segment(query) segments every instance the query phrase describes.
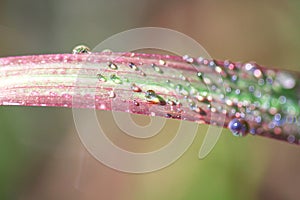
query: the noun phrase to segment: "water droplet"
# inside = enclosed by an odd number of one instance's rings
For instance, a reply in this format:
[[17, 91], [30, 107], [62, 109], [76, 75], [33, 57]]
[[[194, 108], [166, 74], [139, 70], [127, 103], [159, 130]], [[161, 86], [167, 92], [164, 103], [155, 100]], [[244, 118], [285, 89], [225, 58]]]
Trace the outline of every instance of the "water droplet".
[[74, 54], [78, 54], [91, 53], [91, 52], [90, 48], [84, 45], [80, 45], [76, 46], [74, 49], [73, 47], [72, 53]]
[[190, 64], [194, 62], [194, 59], [191, 57], [187, 55], [183, 55], [185, 56], [182, 56], [182, 59], [188, 63]]
[[143, 76], [147, 76], [146, 75], [142, 70], [140, 74]]
[[110, 78], [114, 83], [121, 84], [123, 83], [121, 79], [121, 78], [114, 74], [113, 73], [110, 77]]
[[203, 78], [204, 83], [208, 85], [212, 84], [212, 83], [211, 79], [210, 79], [206, 77]]
[[253, 73], [253, 74], [256, 78], [260, 78], [262, 75], [262, 74], [261, 70], [257, 69], [255, 69]]
[[249, 131], [249, 127], [248, 123], [244, 120], [242, 119], [233, 118], [235, 119], [233, 119], [229, 122], [228, 127], [231, 131], [234, 136], [243, 136], [247, 135], [248, 131]]
[[107, 80], [108, 79], [101, 74], [97, 74], [98, 81], [99, 80], [103, 82], [106, 82]]
[[154, 70], [155, 71], [162, 74], [163, 72], [160, 67], [156, 65], [154, 63], [152, 64], [151, 65]]
[[105, 49], [100, 52], [104, 53], [112, 53], [112, 50], [110, 49]]
[[197, 72], [197, 76], [202, 82], [203, 80], [203, 76], [202, 72]]
[[184, 96], [188, 96], [189, 94], [189, 93], [181, 84], [177, 84], [175, 90], [176, 88], [176, 91], [180, 94]]
[[194, 103], [193, 103], [191, 104], [190, 105], [190, 109], [195, 112], [203, 116], [206, 116], [207, 114], [205, 111]]
[[109, 98], [115, 98], [116, 97], [116, 93], [115, 95], [114, 91], [109, 91], [108, 94], [109, 94]]
[[131, 89], [135, 92], [141, 92], [142, 91], [140, 87], [138, 87], [134, 82], [131, 86]]
[[155, 93], [155, 91], [151, 90], [147, 90], [145, 94], [146, 100], [149, 102], [156, 104], [165, 105], [166, 103], [164, 99], [160, 96]]
[[169, 86], [173, 88], [174, 87], [175, 87], [174, 83], [173, 83], [169, 80], [166, 81], [166, 82]]
[[206, 98], [201, 95], [198, 93], [195, 95], [195, 97], [199, 102], [203, 102]]
[[128, 65], [130, 68], [136, 71], [138, 71], [138, 67], [133, 63], [131, 61]]
[[223, 70], [222, 69], [221, 67], [217, 66], [216, 65], [215, 70], [216, 72], [220, 74], [221, 74]]
[[255, 66], [251, 63], [246, 63], [244, 66], [247, 71], [249, 71], [253, 69], [254, 67]]
[[159, 65], [165, 65], [166, 63], [166, 61], [161, 59], [159, 61]]
[[294, 135], [290, 135], [287, 137], [287, 141], [290, 143], [294, 143], [296, 138], [295, 137]]
[[117, 70], [118, 68], [118, 67], [115, 63], [111, 62], [109, 62], [108, 65], [110, 69]]
[[280, 96], [279, 99], [280, 104], [285, 104], [287, 100], [285, 96]]
[[187, 79], [184, 75], [180, 74], [179, 77], [181, 80], [186, 81], [187, 81]]
[[135, 106], [139, 106], [140, 105], [138, 101], [134, 100], [133, 101], [133, 102]]
[[290, 74], [286, 72], [278, 72], [276, 79], [281, 85], [284, 89], [291, 89], [295, 87], [296, 83], [296, 81], [294, 77]]
[[238, 80], [238, 76], [236, 75], [232, 75], [231, 77], [231, 81], [234, 82], [236, 82]]
[[165, 116], [167, 118], [171, 118], [173, 116], [169, 113], [166, 113]]
[[168, 99], [167, 99], [166, 103], [169, 105], [173, 106], [176, 105], [176, 102], [172, 100]]

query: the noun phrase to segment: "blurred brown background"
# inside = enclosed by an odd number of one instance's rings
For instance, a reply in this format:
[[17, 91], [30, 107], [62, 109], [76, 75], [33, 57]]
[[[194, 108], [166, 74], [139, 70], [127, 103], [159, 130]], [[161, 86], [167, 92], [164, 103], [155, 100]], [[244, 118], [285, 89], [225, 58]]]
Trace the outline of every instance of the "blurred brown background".
[[[77, 135], [70, 109], [43, 108], [0, 107], [0, 199], [155, 199], [299, 199], [298, 188], [300, 184], [300, 156], [300, 148], [283, 143], [263, 138], [250, 136], [242, 139], [233, 138], [228, 131], [224, 130], [220, 140], [211, 154], [203, 160], [198, 160], [197, 155], [207, 126], [201, 126], [196, 140], [188, 151], [176, 163], [160, 171], [141, 175], [121, 173], [106, 167], [90, 156], [84, 149]], [[236, 0], [222, 1], [204, 1], [188, 0], [184, 1], [132, 0], [120, 1], [88, 0], [84, 1], [72, 0], [49, 1], [45, 0], [0, 0], [0, 56], [71, 52], [72, 48], [78, 44], [84, 43], [92, 48], [111, 35], [133, 28], [147, 26], [156, 26], [170, 28], [181, 32], [195, 39], [216, 59], [229, 59], [235, 61], [247, 61], [254, 60], [261, 64], [299, 71], [300, 33], [300, 2], [295, 0], [271, 1], [240, 1]], [[101, 113], [103, 118], [109, 119], [110, 113]], [[144, 117], [136, 118], [143, 122], [149, 120]], [[171, 127], [179, 122], [169, 121]], [[106, 123], [114, 123], [108, 119]], [[112, 131], [119, 132], [118, 128]]]

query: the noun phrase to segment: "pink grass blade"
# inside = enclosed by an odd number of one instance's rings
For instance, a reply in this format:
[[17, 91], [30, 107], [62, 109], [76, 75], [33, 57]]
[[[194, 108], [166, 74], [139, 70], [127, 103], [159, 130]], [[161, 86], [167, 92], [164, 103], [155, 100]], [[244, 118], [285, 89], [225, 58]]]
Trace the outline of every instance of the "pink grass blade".
[[[244, 135], [248, 133], [269, 137], [295, 144], [299, 144], [300, 124], [300, 92], [299, 73], [282, 71], [259, 66], [253, 63], [232, 63], [228, 61], [219, 61], [207, 60], [202, 58], [194, 59], [187, 56], [183, 57], [163, 55], [128, 53], [108, 53], [43, 55], [0, 58], [0, 105], [41, 106], [69, 107], [119, 111], [191, 121], [197, 123], [204, 123], [229, 127], [236, 135]], [[221, 123], [225, 118], [225, 124]]]

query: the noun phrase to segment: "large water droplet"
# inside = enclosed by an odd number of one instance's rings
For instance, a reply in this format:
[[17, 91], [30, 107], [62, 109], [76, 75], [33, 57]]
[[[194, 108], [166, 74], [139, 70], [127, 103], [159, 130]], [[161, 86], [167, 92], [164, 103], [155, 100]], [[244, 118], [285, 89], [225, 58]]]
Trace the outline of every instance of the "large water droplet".
[[90, 48], [84, 45], [80, 45], [76, 46], [74, 49], [73, 47], [72, 53], [75, 54], [92, 53], [91, 52]]
[[166, 101], [160, 96], [155, 93], [155, 91], [151, 90], [147, 90], [145, 94], [146, 100], [149, 102], [156, 104], [165, 105], [166, 103]]
[[247, 134], [249, 131], [249, 126], [247, 122], [245, 120], [241, 119], [233, 118], [235, 119], [233, 119], [229, 122], [228, 127], [231, 131], [234, 136], [243, 136], [247, 135]]

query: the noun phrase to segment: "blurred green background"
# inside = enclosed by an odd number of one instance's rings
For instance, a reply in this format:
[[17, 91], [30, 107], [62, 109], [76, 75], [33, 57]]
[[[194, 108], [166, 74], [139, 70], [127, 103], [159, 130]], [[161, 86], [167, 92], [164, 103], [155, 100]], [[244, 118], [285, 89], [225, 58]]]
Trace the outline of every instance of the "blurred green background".
[[[201, 161], [197, 157], [207, 126], [200, 126], [197, 138], [189, 150], [175, 164], [156, 172], [139, 175], [121, 173], [106, 167], [98, 162], [85, 151], [77, 135], [70, 109], [22, 107], [7, 106], [0, 109], [0, 199], [110, 199], [129, 199], [220, 199], [224, 200], [245, 199], [299, 199], [300, 167], [299, 147], [259, 137], [235, 138], [225, 129], [217, 145], [209, 156]], [[0, 56], [71, 52], [72, 48], [78, 44], [84, 43], [92, 48], [111, 35], [133, 28], [147, 26], [156, 26], [170, 28], [184, 33], [198, 41], [215, 59], [229, 59], [235, 61], [255, 61], [261, 64], [299, 71], [300, 33], [300, 2], [295, 0], [275, 1], [240, 1], [236, 0], [222, 1], [202, 1], [190, 0], [182, 1], [136, 0], [112, 1], [96, 0], [52, 0], [0, 0]], [[169, 120], [170, 126], [178, 125], [177, 121]], [[147, 121], [146, 117], [136, 117], [141, 121]], [[104, 118], [109, 118], [109, 113], [102, 113]], [[108, 123], [114, 123], [108, 119]]]

